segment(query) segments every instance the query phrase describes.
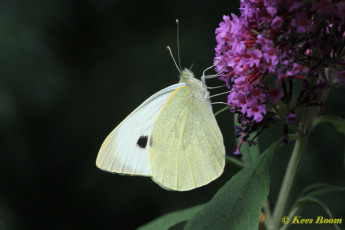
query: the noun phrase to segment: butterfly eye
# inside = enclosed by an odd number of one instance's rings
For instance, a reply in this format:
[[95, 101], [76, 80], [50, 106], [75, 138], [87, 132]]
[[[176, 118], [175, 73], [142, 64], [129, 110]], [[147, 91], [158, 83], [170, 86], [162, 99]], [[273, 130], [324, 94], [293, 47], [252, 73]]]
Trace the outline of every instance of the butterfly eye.
[[181, 74], [181, 77], [187, 79], [188, 79], [192, 78], [192, 74], [191, 73], [188, 69], [184, 69]]

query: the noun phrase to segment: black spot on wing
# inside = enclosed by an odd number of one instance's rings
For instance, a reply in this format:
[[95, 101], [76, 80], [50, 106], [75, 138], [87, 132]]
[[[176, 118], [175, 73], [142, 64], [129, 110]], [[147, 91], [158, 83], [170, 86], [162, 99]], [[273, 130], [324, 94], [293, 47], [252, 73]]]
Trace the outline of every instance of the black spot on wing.
[[145, 148], [146, 148], [148, 140], [148, 136], [140, 136], [137, 142], [137, 146], [139, 146], [139, 147], [144, 149]]

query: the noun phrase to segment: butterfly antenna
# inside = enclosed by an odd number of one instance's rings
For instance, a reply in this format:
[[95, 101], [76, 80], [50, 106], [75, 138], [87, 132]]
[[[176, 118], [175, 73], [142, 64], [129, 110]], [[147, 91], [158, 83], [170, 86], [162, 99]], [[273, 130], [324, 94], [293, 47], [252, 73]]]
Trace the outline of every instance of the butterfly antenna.
[[182, 69], [181, 66], [180, 55], [180, 51], [179, 36], [179, 21], [180, 20], [176, 19], [177, 33], [177, 44], [178, 58], [178, 62], [180, 70]]
[[181, 68], [178, 66], [176, 61], [173, 55], [170, 47], [168, 45], [167, 48], [171, 56], [176, 67], [179, 72], [180, 74], [181, 72]]
[[191, 71], [195, 63], [194, 61], [189, 68]]

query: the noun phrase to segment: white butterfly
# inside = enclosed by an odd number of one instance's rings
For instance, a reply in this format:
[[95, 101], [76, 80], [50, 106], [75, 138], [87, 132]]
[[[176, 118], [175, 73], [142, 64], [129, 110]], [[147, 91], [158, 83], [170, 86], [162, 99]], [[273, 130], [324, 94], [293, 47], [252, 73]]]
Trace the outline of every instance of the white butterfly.
[[186, 69], [181, 72], [179, 83], [168, 87], [156, 93], [145, 101], [136, 109], [110, 133], [103, 143], [97, 156], [96, 165], [103, 170], [116, 173], [134, 175], [149, 176], [162, 187], [169, 190], [186, 191], [205, 185], [216, 179], [222, 174], [225, 163], [225, 149], [221, 132], [213, 114], [208, 92], [203, 76], [201, 81], [195, 78], [190, 70]]

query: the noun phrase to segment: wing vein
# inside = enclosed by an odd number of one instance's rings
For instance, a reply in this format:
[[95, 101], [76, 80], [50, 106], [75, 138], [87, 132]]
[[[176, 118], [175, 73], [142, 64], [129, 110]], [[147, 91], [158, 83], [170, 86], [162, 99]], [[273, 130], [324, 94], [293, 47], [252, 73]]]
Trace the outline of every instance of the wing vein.
[[[193, 181], [194, 187], [198, 186], [196, 184], [195, 177], [191, 161], [191, 154], [188, 155], [189, 161], [190, 169]], [[194, 146], [194, 142], [195, 144], [194, 139], [194, 135], [192, 135], [191, 139], [193, 143], [193, 145], [190, 146]], [[192, 129], [194, 126], [194, 116], [192, 116]], [[192, 133], [194, 133], [193, 131]], [[193, 149], [192, 150], [193, 152]]]
[[[184, 147], [185, 147], [184, 142], [186, 140], [185, 136], [186, 126], [187, 122], [186, 122], [183, 128], [182, 136], [183, 137], [179, 139], [181, 140], [179, 150], [176, 155], [177, 155], [176, 168], [176, 187], [178, 190], [178, 173], [179, 157], [181, 153], [181, 147], [184, 151], [182, 152], [185, 152]], [[187, 104], [191, 102], [187, 101], [186, 102], [184, 106], [183, 105], [183, 110], [188, 110], [187, 111], [185, 111], [184, 119], [185, 118], [184, 120], [186, 120], [188, 119], [188, 115], [190, 111], [189, 112]], [[175, 127], [177, 122], [178, 122], [176, 119], [175, 125]], [[182, 113], [182, 112], [183, 111], [179, 112]]]

